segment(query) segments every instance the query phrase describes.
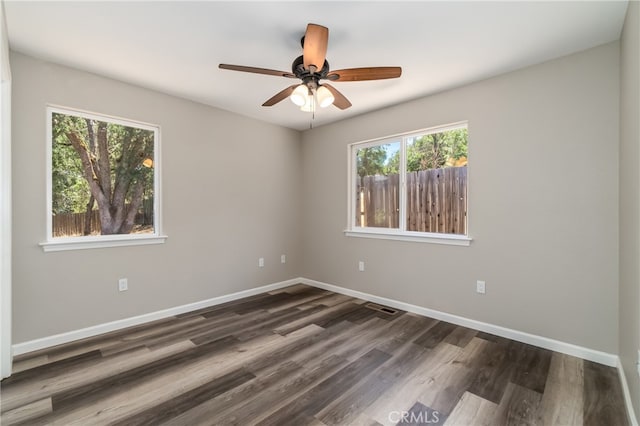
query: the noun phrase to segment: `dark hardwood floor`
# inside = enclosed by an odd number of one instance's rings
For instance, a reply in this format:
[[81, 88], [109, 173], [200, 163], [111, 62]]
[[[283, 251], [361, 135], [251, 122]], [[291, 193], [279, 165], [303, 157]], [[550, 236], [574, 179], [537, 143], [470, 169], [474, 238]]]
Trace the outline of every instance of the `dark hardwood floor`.
[[374, 425], [378, 424], [469, 425], [628, 425], [618, 374], [613, 368], [429, 318], [394, 310], [328, 291], [299, 285], [17, 357], [13, 375], [1, 382], [1, 425], [80, 425]]

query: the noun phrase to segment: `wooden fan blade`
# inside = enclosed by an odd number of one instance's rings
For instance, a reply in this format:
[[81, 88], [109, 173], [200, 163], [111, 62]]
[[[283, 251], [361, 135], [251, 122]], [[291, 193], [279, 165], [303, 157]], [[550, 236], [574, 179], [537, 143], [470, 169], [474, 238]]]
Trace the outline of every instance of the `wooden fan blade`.
[[401, 67], [369, 67], [367, 68], [355, 68], [332, 71], [327, 75], [326, 79], [333, 81], [361, 81], [397, 78], [401, 76], [402, 71]]
[[246, 72], [253, 73], [268, 75], [278, 76], [290, 78], [296, 78], [295, 75], [289, 72], [268, 69], [262, 68], [243, 66], [237, 65], [223, 64], [219, 64], [219, 68], [229, 70]]
[[293, 85], [287, 88], [286, 88], [275, 95], [263, 103], [262, 106], [272, 106], [278, 103], [286, 98], [291, 95], [295, 88], [299, 86], [300, 85]]
[[328, 28], [315, 24], [308, 24], [304, 38], [303, 55], [303, 63], [305, 69], [310, 70], [311, 65], [315, 67], [314, 73], [322, 69], [325, 61], [328, 42]]
[[340, 92], [332, 86], [328, 84], [321, 85], [325, 87], [330, 91], [334, 97], [334, 101], [333, 104], [340, 109], [344, 110], [352, 106], [351, 102]]

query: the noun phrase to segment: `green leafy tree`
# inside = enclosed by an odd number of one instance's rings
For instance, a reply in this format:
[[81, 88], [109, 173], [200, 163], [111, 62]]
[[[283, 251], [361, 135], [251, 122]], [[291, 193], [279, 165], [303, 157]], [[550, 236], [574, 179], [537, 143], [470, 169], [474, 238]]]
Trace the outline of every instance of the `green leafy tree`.
[[54, 140], [52, 148], [52, 211], [54, 215], [61, 214], [82, 212], [88, 201], [89, 195], [89, 188], [87, 182], [83, 176], [80, 160], [75, 151], [71, 145], [64, 136], [58, 135]]
[[373, 147], [359, 149], [357, 155], [357, 169], [359, 177], [370, 176], [383, 173], [385, 164], [387, 157], [387, 153], [384, 146], [375, 146]]
[[96, 203], [99, 213], [102, 235], [131, 233], [134, 225], [135, 217], [141, 206], [145, 192], [147, 196], [153, 196], [153, 180], [152, 163], [154, 143], [154, 132], [148, 130], [57, 113], [53, 113], [53, 188], [54, 212], [67, 211], [80, 212], [83, 205], [88, 216]]
[[[408, 143], [406, 151], [407, 159], [407, 172], [423, 170], [441, 168], [455, 164], [457, 160], [467, 159], [468, 153], [468, 133], [466, 128], [462, 128], [421, 136]], [[399, 173], [399, 167], [400, 153], [396, 152], [388, 161], [385, 167], [386, 173], [391, 174]]]
[[388, 160], [384, 167], [384, 172], [386, 175], [399, 174], [399, 172], [400, 152], [396, 151]]
[[448, 160], [456, 160], [467, 156], [467, 128], [429, 134], [422, 136], [414, 140], [407, 148], [407, 171], [414, 171], [441, 168], [446, 166]]

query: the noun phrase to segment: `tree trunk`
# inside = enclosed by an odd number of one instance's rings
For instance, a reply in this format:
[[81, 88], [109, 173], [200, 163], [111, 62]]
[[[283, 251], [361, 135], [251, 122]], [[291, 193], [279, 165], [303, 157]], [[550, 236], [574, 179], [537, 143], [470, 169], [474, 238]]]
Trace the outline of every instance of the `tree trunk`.
[[110, 235], [118, 233], [118, 228], [114, 222], [113, 217], [111, 213], [109, 204], [101, 205], [98, 203], [99, 214], [101, 227], [101, 235]]
[[129, 204], [127, 213], [121, 228], [121, 233], [125, 233], [127, 234], [131, 232], [135, 223], [135, 219], [141, 204], [142, 204], [143, 186], [142, 181], [137, 181], [133, 189], [132, 200], [131, 204]]
[[[122, 142], [122, 154], [115, 171], [115, 179], [112, 183], [111, 176], [112, 172], [109, 156], [107, 128], [107, 123], [98, 122], [97, 134], [91, 131], [88, 136], [96, 142], [94, 148], [97, 155], [90, 148], [91, 142], [85, 141], [83, 136], [74, 131], [65, 132], [67, 137], [78, 154], [81, 161], [83, 174], [89, 185], [91, 194], [85, 215], [86, 219], [90, 217], [94, 204], [97, 203], [99, 213], [101, 230], [101, 235], [125, 234], [130, 233], [133, 228], [137, 213], [142, 203], [144, 187], [144, 177], [140, 175], [138, 170], [144, 157], [144, 146], [140, 146], [141, 141], [129, 133]], [[91, 231], [90, 220], [86, 220], [84, 232], [87, 236]]]
[[111, 185], [111, 172], [108, 145], [107, 122], [98, 122], [97, 142], [98, 160], [98, 168], [97, 173], [102, 191], [106, 195], [109, 200], [112, 190]]
[[95, 199], [93, 195], [91, 195], [88, 203], [86, 209], [85, 215], [83, 235], [90, 235], [91, 233], [91, 227], [93, 214], [92, 214], [95, 201]]

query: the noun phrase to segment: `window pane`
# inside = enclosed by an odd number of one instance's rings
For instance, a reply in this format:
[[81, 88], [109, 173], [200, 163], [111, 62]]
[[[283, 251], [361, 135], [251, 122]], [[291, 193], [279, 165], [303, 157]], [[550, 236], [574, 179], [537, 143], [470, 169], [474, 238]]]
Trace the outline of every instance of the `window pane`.
[[400, 141], [370, 147], [357, 149], [356, 154], [357, 171], [356, 188], [355, 224], [359, 227], [399, 228], [399, 179]]
[[407, 160], [406, 191], [406, 218], [408, 231], [456, 234], [466, 235], [467, 175], [467, 127], [416, 136], [407, 138], [406, 154]]
[[69, 237], [126, 234], [154, 234], [154, 149], [156, 131], [109, 121], [58, 112], [51, 112], [51, 145], [52, 160], [51, 191], [52, 237]]

